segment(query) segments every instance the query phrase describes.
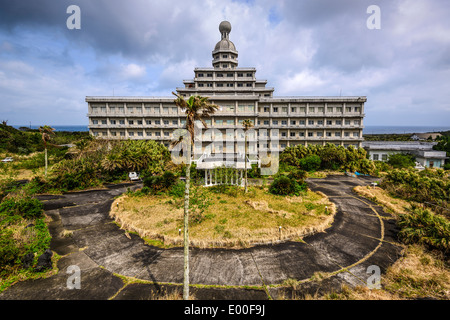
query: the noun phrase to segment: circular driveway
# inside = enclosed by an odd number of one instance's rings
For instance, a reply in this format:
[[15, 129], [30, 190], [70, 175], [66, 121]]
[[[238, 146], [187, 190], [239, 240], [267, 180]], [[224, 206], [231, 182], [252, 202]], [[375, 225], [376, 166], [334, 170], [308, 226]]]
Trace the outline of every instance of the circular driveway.
[[[192, 292], [197, 299], [262, 299], [286, 297], [293, 293], [293, 288], [281, 285], [287, 280], [296, 280], [296, 294], [313, 294], [340, 289], [343, 284], [350, 286], [365, 285], [372, 273], [368, 273], [369, 266], [378, 266], [382, 272], [399, 257], [402, 248], [395, 243], [396, 235], [395, 221], [377, 205], [353, 193], [352, 189], [359, 185], [369, 185], [373, 180], [367, 177], [330, 176], [324, 179], [308, 179], [309, 187], [314, 191], [322, 191], [337, 205], [337, 212], [332, 226], [325, 232], [306, 237], [303, 242], [286, 242], [278, 244], [258, 246], [242, 250], [224, 249], [190, 249], [190, 282], [193, 286]], [[49, 225], [52, 235], [51, 249], [62, 257], [58, 263], [59, 273], [49, 278], [18, 283], [1, 294], [1, 299], [151, 299], [155, 292], [173, 291], [183, 283], [183, 248], [161, 249], [147, 245], [142, 239], [119, 228], [109, 216], [109, 210], [114, 198], [127, 190], [139, 188], [140, 184], [111, 186], [107, 189], [66, 194], [62, 196], [40, 196], [47, 214], [53, 220]], [[68, 289], [67, 284], [70, 274], [66, 273], [68, 267], [74, 265], [80, 268], [81, 286], [79, 290]], [[71, 237], [63, 236], [63, 230], [71, 231]], [[318, 274], [322, 280], [316, 281]]]

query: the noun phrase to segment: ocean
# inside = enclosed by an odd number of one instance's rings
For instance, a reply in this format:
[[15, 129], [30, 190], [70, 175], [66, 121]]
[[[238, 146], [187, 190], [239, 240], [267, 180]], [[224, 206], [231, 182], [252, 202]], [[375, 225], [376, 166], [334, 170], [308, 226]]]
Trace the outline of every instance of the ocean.
[[[433, 132], [448, 131], [450, 130], [450, 126], [365, 126], [362, 134], [395, 134], [424, 133]], [[81, 131], [88, 131], [87, 125], [51, 125], [57, 131], [66, 131], [70, 132]], [[38, 129], [40, 126], [31, 126], [32, 129]], [[13, 127], [18, 128], [22, 126], [14, 125]], [[22, 127], [30, 127], [25, 125]]]

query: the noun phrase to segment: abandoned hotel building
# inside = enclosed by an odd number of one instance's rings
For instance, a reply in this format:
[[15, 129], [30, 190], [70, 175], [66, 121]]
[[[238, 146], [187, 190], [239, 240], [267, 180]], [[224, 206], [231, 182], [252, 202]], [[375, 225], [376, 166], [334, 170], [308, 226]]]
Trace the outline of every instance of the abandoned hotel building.
[[[238, 67], [238, 52], [234, 44], [230, 39], [231, 24], [224, 20], [219, 27], [221, 38], [212, 51], [212, 67], [194, 68], [194, 80], [183, 80], [184, 86], [176, 89], [178, 94], [185, 97], [196, 95], [208, 97], [210, 102], [220, 106], [219, 110], [210, 118], [206, 120], [207, 126], [215, 131], [204, 131], [202, 152], [242, 153], [241, 145], [236, 144], [230, 149], [229, 145], [212, 144], [218, 131], [225, 135], [228, 129], [242, 129], [242, 122], [246, 119], [252, 120], [254, 126], [252, 131], [258, 141], [263, 134], [267, 142], [276, 137], [278, 152], [289, 146], [333, 143], [337, 145], [347, 147], [351, 145], [361, 148], [363, 140], [363, 125], [365, 96], [309, 97], [298, 96], [290, 97], [278, 97], [273, 95], [274, 88], [266, 87], [267, 80], [257, 80], [255, 76], [256, 68]], [[163, 97], [127, 97], [111, 96], [107, 97], [87, 96], [89, 124], [89, 131], [94, 136], [109, 139], [141, 139], [156, 140], [169, 147], [175, 130], [184, 127], [186, 116], [174, 103], [175, 96]], [[256, 142], [253, 148], [249, 147], [249, 154], [256, 154], [261, 146]]]

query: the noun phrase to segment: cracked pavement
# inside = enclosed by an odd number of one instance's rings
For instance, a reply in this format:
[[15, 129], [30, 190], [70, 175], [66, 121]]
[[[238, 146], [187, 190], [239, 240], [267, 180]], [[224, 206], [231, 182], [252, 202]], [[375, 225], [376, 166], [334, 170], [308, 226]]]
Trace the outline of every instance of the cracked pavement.
[[[369, 275], [366, 271], [370, 265], [377, 265], [383, 273], [400, 255], [402, 247], [396, 243], [396, 222], [376, 204], [353, 193], [352, 189], [358, 185], [369, 185], [374, 179], [367, 177], [330, 176], [324, 179], [308, 179], [308, 185], [314, 191], [322, 191], [337, 205], [337, 212], [332, 226], [324, 232], [305, 237], [303, 242], [287, 242], [270, 245], [263, 245], [245, 249], [204, 249], [190, 248], [190, 276], [191, 292], [197, 300], [219, 299], [224, 300], [260, 300], [306, 294], [319, 294], [333, 290], [338, 291], [344, 283], [348, 286], [365, 285]], [[109, 210], [114, 198], [130, 189], [140, 188], [141, 184], [108, 185], [108, 189], [70, 193], [59, 196], [38, 196], [43, 201], [46, 214], [52, 218], [49, 228], [52, 235], [51, 250], [62, 256], [58, 263], [59, 273], [46, 279], [30, 280], [17, 283], [0, 294], [0, 299], [26, 300], [31, 299], [91, 300], [120, 299], [133, 300], [154, 299], [157, 294], [182, 291], [183, 273], [183, 248], [161, 249], [147, 245], [139, 236], [131, 234], [127, 237], [125, 231], [119, 228], [109, 216]], [[67, 289], [67, 280], [70, 275], [65, 272], [70, 265], [77, 265], [81, 271], [81, 289]], [[295, 290], [280, 284], [289, 279], [300, 281]], [[330, 275], [321, 281], [315, 281], [311, 278], [318, 273]], [[70, 238], [62, 236], [63, 230], [72, 231]], [[141, 280], [130, 283], [125, 277]]]

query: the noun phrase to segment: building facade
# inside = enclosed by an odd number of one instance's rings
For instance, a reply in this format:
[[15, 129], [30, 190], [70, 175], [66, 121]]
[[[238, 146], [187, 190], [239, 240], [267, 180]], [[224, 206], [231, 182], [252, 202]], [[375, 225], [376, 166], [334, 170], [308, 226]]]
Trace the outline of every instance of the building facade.
[[[183, 80], [183, 87], [177, 88], [177, 93], [187, 98], [192, 95], [207, 96], [211, 102], [221, 107], [207, 122], [209, 128], [215, 128], [213, 132], [205, 130], [203, 138], [203, 149], [209, 146], [219, 131], [224, 135], [232, 129], [242, 129], [242, 120], [251, 119], [254, 124], [255, 140], [263, 135], [270, 141], [271, 137], [277, 137], [279, 152], [289, 146], [333, 143], [337, 145], [361, 147], [363, 139], [364, 104], [367, 100], [365, 96], [343, 97], [278, 97], [273, 95], [275, 89], [267, 86], [267, 80], [256, 80], [256, 69], [238, 67], [238, 51], [230, 39], [231, 25], [226, 20], [219, 25], [221, 39], [216, 45], [212, 53], [212, 67], [194, 69], [194, 80]], [[155, 140], [169, 146], [174, 130], [183, 126], [185, 122], [185, 115], [174, 103], [175, 97], [95, 97], [89, 96], [85, 98], [88, 104], [89, 130], [93, 136], [109, 139], [142, 139]], [[241, 152], [232, 146], [234, 150], [226, 150], [226, 146], [220, 146], [216, 144], [211, 151]], [[256, 150], [261, 145], [255, 144]], [[249, 152], [258, 152], [254, 149]]]

